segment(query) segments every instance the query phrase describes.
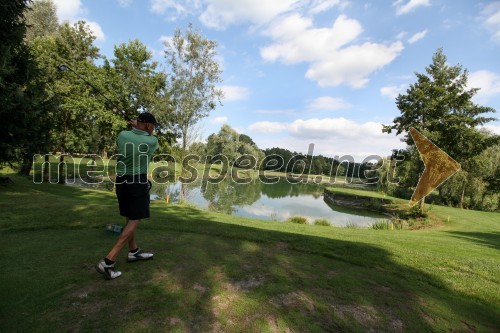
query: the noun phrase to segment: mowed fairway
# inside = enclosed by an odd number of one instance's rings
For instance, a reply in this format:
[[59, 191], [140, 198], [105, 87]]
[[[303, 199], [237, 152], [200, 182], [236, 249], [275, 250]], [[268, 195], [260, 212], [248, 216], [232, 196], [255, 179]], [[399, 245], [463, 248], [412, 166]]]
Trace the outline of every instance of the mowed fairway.
[[254, 220], [204, 211], [187, 206], [167, 205], [163, 202], [152, 202], [152, 218], [143, 222], [138, 231], [139, 245], [155, 253], [155, 258], [147, 262], [126, 263], [124, 250], [116, 266], [124, 274], [118, 280], [107, 281], [93, 269], [94, 264], [105, 255], [117, 237], [104, 234], [104, 225], [121, 222], [114, 193], [53, 185], [33, 185], [29, 179], [12, 176], [16, 184], [0, 185], [0, 235], [2, 242], [0, 257], [0, 332], [346, 332], [420, 332], [424, 331], [483, 332], [500, 332], [500, 214], [469, 211], [444, 207], [433, 207], [433, 212], [449, 222], [438, 228], [414, 231], [402, 231], [338, 228]]

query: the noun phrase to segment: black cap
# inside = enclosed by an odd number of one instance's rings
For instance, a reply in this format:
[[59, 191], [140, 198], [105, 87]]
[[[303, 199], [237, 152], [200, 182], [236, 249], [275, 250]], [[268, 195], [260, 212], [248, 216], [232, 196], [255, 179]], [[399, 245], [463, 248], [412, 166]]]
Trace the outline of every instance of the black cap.
[[155, 118], [151, 113], [147, 112], [142, 112], [144, 113], [139, 114], [137, 118], [137, 121], [143, 123], [151, 123], [156, 125], [157, 123]]

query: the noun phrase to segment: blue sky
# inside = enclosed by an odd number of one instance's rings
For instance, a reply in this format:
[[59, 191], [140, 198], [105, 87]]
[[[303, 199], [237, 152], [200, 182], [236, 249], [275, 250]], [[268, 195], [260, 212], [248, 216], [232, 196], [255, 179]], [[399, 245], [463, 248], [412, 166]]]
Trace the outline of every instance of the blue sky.
[[[460, 64], [469, 71], [469, 86], [482, 88], [474, 100], [479, 104], [493, 107], [500, 112], [500, 1], [444, 0], [381, 0], [375, 1], [317, 0], [107, 0], [54, 0], [60, 21], [85, 19], [97, 37], [96, 44], [107, 58], [113, 58], [113, 46], [137, 38], [147, 45], [161, 64], [166, 63], [163, 57], [163, 43], [179, 26], [184, 30], [191, 21], [207, 38], [218, 41], [218, 60], [223, 70], [223, 82], [221, 86], [226, 96], [223, 104], [202, 121], [197, 130], [202, 140], [226, 123], [240, 132], [251, 136], [260, 148], [282, 147], [305, 154], [310, 143], [315, 143], [315, 152], [330, 156], [350, 154], [359, 160], [374, 154], [382, 156], [389, 155], [392, 148], [404, 148], [398, 137], [381, 133], [381, 124], [390, 124], [399, 113], [394, 98], [416, 80], [414, 72], [423, 73], [436, 50], [442, 47], [450, 65]], [[500, 121], [489, 124], [489, 128], [500, 135]]]

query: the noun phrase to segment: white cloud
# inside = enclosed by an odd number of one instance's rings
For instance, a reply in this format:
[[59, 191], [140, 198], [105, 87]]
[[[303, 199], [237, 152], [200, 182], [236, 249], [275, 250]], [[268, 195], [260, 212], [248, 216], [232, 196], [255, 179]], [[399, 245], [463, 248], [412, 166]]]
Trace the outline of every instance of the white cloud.
[[202, 0], [181, 0], [183, 1], [175, 0], [150, 0], [150, 7], [151, 11], [157, 14], [163, 14], [169, 11], [169, 19], [175, 20], [176, 16], [185, 16], [196, 12], [200, 8], [202, 4]]
[[278, 114], [287, 115], [294, 114], [296, 110], [292, 109], [279, 109], [273, 110], [259, 109], [261, 110], [257, 110], [254, 112], [261, 114]]
[[393, 61], [400, 53], [404, 48], [402, 42], [396, 42], [390, 45], [386, 45], [367, 42], [361, 45], [354, 45], [340, 50], [323, 61], [314, 62], [310, 67], [306, 73], [307, 78], [317, 81], [320, 86], [338, 86], [342, 84], [347, 84], [354, 88], [363, 88], [369, 81], [369, 76], [376, 71], [382, 68]]
[[342, 109], [350, 108], [352, 106], [348, 102], [341, 98], [336, 98], [327, 96], [323, 96], [309, 101], [309, 104], [307, 105], [307, 109], [312, 110], [332, 111]]
[[[370, 155], [386, 156], [391, 153], [392, 149], [404, 148], [405, 144], [400, 141], [394, 134], [390, 134], [382, 133], [382, 124], [377, 122], [367, 122], [361, 123], [341, 117], [339, 118], [326, 118], [298, 119], [290, 123], [284, 122], [258, 122], [250, 125], [249, 130], [254, 133], [262, 133], [280, 135], [279, 139], [280, 145], [278, 146], [295, 151], [305, 151], [310, 143], [314, 143], [316, 147], [316, 153], [325, 154], [329, 156], [342, 155], [352, 155], [358, 162]], [[268, 148], [276, 146], [276, 137], [266, 135], [262, 140], [255, 136], [256, 143], [262, 148]]]
[[224, 94], [224, 100], [227, 101], [245, 100], [250, 94], [251, 93], [249, 89], [245, 87], [239, 86], [231, 86], [225, 85], [227, 86], [220, 86], [219, 88], [223, 90]]
[[415, 34], [411, 37], [408, 39], [408, 43], [411, 44], [413, 44], [418, 41], [422, 39], [427, 35], [428, 31], [429, 30], [424, 30]]
[[260, 25], [268, 22], [277, 16], [290, 10], [299, 0], [280, 0], [268, 1], [240, 0], [236, 1], [232, 0], [207, 0], [207, 7], [199, 17], [200, 21], [207, 27], [217, 29], [225, 29], [230, 25], [251, 22], [249, 23]]
[[497, 95], [500, 95], [500, 75], [490, 71], [486, 70], [479, 70], [469, 74], [468, 84], [469, 88], [480, 88], [476, 96], [480, 100], [485, 100], [490, 97]]
[[287, 127], [288, 126], [284, 123], [276, 122], [263, 121], [259, 121], [261, 122], [256, 122], [252, 124], [248, 127], [249, 131], [256, 133], [276, 133], [284, 131]]
[[344, 15], [341, 15], [336, 19], [331, 28], [313, 28], [313, 23], [311, 18], [307, 18], [295, 13], [279, 20], [263, 33], [269, 36], [275, 40], [275, 43], [261, 49], [261, 54], [264, 59], [270, 61], [275, 61], [280, 59], [286, 64], [293, 64], [304, 61], [316, 61], [332, 55], [335, 52], [341, 47], [351, 42], [361, 34], [362, 28], [358, 21], [348, 18]]
[[86, 23], [90, 29], [93, 33], [93, 34], [96, 38], [96, 40], [98, 40], [103, 41], [105, 38], [105, 36], [100, 25], [96, 22], [92, 21], [86, 21]]
[[321, 119], [315, 118], [304, 120], [300, 119], [296, 120], [287, 127], [291, 135], [309, 139], [321, 139], [341, 137], [348, 138], [358, 138], [370, 136], [378, 136], [381, 132], [381, 124], [372, 122], [368, 122], [361, 124], [360, 124], [342, 117], [338, 118], [325, 118]]
[[430, 0], [410, 0], [404, 4], [404, 0], [398, 0], [393, 3], [393, 6], [397, 7], [396, 8], [396, 15], [400, 15], [407, 14], [415, 10], [419, 7], [426, 6], [424, 7], [430, 6]]
[[82, 4], [81, 0], [54, 0], [57, 15], [60, 22], [67, 21], [73, 23], [79, 20], [84, 20], [87, 24], [90, 29], [93, 33], [97, 40], [103, 41], [105, 37], [104, 33], [101, 27], [97, 22], [93, 21], [88, 21], [85, 17], [88, 11]]
[[398, 41], [388, 45], [366, 42], [362, 44], [352, 44], [360, 35], [363, 30], [359, 22], [344, 15], [340, 15], [330, 28], [314, 28], [312, 19], [304, 17], [299, 14], [292, 14], [275, 21], [264, 33], [273, 39], [274, 43], [260, 49], [261, 55], [265, 60], [273, 62], [279, 60], [286, 64], [293, 64], [301, 62], [309, 62], [310, 66], [305, 75], [309, 79], [317, 81], [320, 86], [337, 86], [343, 84], [347, 84], [355, 88], [363, 87], [369, 81], [368, 76], [393, 61], [404, 48], [402, 43]]
[[397, 36], [396, 34], [396, 39], [399, 40], [401, 40], [408, 34], [404, 31], [400, 32]]
[[310, 6], [309, 13], [314, 15], [328, 10], [336, 6], [339, 6], [341, 10], [342, 10], [349, 5], [349, 1], [335, 0], [313, 0]]
[[385, 96], [391, 99], [394, 99], [405, 89], [406, 85], [404, 84], [397, 86], [390, 86], [382, 87], [380, 90], [381, 95], [384, 96]]
[[56, 11], [59, 21], [76, 21], [80, 17], [84, 16], [87, 12], [86, 8], [82, 5], [81, 0], [53, 0], [56, 7]]
[[168, 44], [169, 45], [173, 45], [173, 36], [162, 35], [158, 40], [161, 42], [164, 47], [163, 49], [165, 50], [165, 46]]
[[496, 1], [487, 5], [483, 10], [479, 19], [487, 29], [493, 32], [493, 40], [500, 42], [500, 1]]
[[118, 4], [122, 7], [127, 7], [131, 5], [133, 1], [134, 0], [118, 0]]
[[216, 124], [226, 123], [228, 119], [228, 117], [224, 116], [220, 116], [222, 117], [216, 117], [210, 120], [211, 123]]
[[342, 10], [347, 6], [349, 2], [345, 0], [280, 0], [266, 1], [244, 0], [235, 1], [233, 0], [205, 0], [206, 7], [199, 17], [200, 21], [206, 26], [210, 28], [221, 30], [225, 29], [229, 26], [235, 24], [248, 23], [259, 26], [270, 22], [274, 19], [283, 14], [288, 13], [294, 10], [303, 10], [308, 11], [312, 16], [337, 6]]
[[491, 132], [495, 134], [500, 135], [500, 124], [498, 125], [486, 125], [482, 126], [482, 127]]
[[324, 119], [313, 118], [304, 120], [298, 119], [290, 123], [282, 122], [275, 122], [263, 121], [254, 123], [249, 126], [249, 130], [254, 132], [269, 133], [273, 133], [286, 131], [293, 136], [310, 139], [320, 139], [340, 137], [347, 137], [351, 138], [372, 136], [378, 136], [381, 134], [382, 124], [374, 122], [368, 122], [360, 124], [342, 117], [338, 118], [322, 118]]
[[[334, 7], [338, 7], [342, 10], [349, 5], [349, 0], [281, 0], [265, 1], [243, 0], [150, 0], [150, 7], [151, 11], [158, 14], [167, 14], [169, 20], [175, 20], [179, 17], [184, 17], [188, 15], [197, 15], [201, 23], [207, 27], [218, 30], [223, 30], [232, 25], [246, 24], [250, 24], [254, 26], [261, 26], [270, 22], [281, 15], [295, 11], [301, 11], [310, 15], [314, 15], [327, 11]], [[132, 1], [130, 0], [118, 0], [121, 1]]]

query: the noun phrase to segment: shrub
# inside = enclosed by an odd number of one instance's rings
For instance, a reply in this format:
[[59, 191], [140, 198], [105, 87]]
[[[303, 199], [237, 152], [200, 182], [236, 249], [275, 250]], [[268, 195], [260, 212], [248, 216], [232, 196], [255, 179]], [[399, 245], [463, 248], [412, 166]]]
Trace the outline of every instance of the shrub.
[[408, 222], [404, 220], [398, 218], [394, 218], [392, 219], [392, 223], [393, 225], [395, 230], [400, 230], [407, 229], [408, 225]]
[[374, 198], [371, 198], [369, 201], [365, 202], [363, 206], [366, 208], [371, 210], [382, 211], [384, 210], [383, 205], [384, 205], [382, 201], [378, 199]]
[[329, 221], [323, 218], [319, 218], [321, 219], [317, 219], [314, 221], [314, 225], [325, 226], [329, 226], [331, 225]]
[[387, 230], [391, 229], [391, 224], [389, 221], [381, 220], [376, 222], [371, 225], [372, 229], [379, 230]]
[[403, 218], [410, 219], [418, 219], [425, 218], [429, 215], [428, 214], [429, 209], [424, 207], [423, 213], [420, 209], [419, 204], [416, 204], [405, 212], [403, 216]]
[[308, 222], [307, 218], [299, 216], [295, 216], [287, 219], [286, 222], [300, 224], [307, 224]]

